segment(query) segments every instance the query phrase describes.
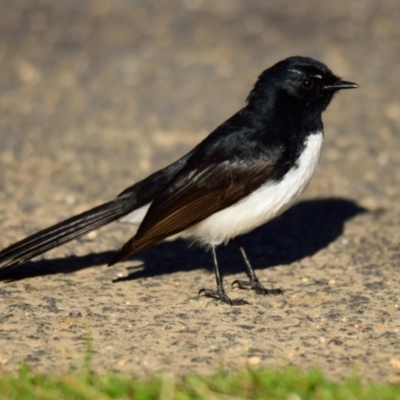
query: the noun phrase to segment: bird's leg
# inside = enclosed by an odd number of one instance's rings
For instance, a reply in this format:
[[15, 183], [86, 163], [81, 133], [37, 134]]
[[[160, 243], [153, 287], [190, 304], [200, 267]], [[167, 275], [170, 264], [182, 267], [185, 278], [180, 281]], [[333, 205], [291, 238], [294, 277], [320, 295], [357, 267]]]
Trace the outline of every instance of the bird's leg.
[[240, 252], [246, 266], [246, 271], [249, 277], [249, 281], [236, 280], [232, 282], [232, 286], [237, 285], [238, 288], [243, 289], [250, 289], [255, 290], [256, 294], [268, 295], [272, 294], [273, 295], [283, 294], [282, 289], [266, 289], [259, 281], [248, 259], [244, 249], [239, 239], [235, 238], [234, 240]]
[[215, 246], [212, 246], [211, 249], [213, 257], [215, 277], [216, 277], [217, 289], [213, 290], [205, 288], [201, 289], [198, 294], [203, 294], [208, 297], [212, 297], [218, 299], [224, 303], [231, 305], [242, 305], [249, 304], [248, 302], [242, 299], [231, 299], [227, 296], [223, 287], [223, 282], [220, 273], [217, 259]]

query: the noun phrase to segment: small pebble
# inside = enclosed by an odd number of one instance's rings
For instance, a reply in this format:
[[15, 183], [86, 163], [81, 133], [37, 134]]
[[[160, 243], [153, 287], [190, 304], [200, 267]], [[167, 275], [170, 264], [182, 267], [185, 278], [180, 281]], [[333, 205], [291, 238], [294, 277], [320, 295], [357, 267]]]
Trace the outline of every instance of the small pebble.
[[0, 365], [5, 365], [8, 361], [9, 360], [1, 357], [0, 358]]
[[248, 364], [251, 366], [255, 366], [259, 365], [261, 361], [260, 357], [256, 356], [253, 356], [248, 358]]
[[95, 231], [91, 231], [93, 232], [90, 232], [87, 234], [85, 238], [90, 241], [94, 240], [97, 236], [97, 232]]
[[396, 358], [391, 358], [390, 360], [390, 364], [392, 367], [392, 368], [396, 369], [400, 369], [400, 360]]
[[77, 318], [82, 317], [82, 313], [81, 312], [77, 310], [74, 310], [69, 313], [69, 317], [73, 318]]

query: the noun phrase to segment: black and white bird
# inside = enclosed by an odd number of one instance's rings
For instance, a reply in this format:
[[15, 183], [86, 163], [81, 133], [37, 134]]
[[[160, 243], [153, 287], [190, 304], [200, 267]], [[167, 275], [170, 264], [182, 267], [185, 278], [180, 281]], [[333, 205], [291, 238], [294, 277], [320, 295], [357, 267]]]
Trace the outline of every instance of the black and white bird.
[[249, 281], [234, 281], [237, 287], [253, 289], [259, 294], [280, 293], [280, 290], [268, 290], [259, 282], [243, 248], [237, 238], [272, 219], [290, 207], [307, 186], [317, 166], [323, 141], [323, 125], [321, 116], [338, 90], [356, 88], [357, 84], [345, 81], [332, 73], [325, 64], [309, 58], [296, 56], [280, 61], [262, 73], [251, 91], [243, 108], [218, 127], [189, 153], [170, 165], [128, 188], [111, 201], [43, 230], [12, 245], [0, 252], [0, 272], [8, 270], [36, 256], [116, 220], [140, 224], [135, 236], [124, 245], [109, 265], [114, 264], [143, 250], [170, 236], [178, 233], [210, 249], [212, 253], [217, 284], [216, 290], [203, 289], [198, 292], [231, 305], [248, 304], [244, 299], [230, 299], [225, 292], [215, 253], [216, 246], [235, 238], [245, 263]]

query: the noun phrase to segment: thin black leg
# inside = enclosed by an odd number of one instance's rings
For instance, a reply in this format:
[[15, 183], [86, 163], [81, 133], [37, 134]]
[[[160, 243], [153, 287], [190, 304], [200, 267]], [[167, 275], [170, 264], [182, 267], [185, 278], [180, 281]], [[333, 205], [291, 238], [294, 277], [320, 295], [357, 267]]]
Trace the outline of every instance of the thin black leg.
[[235, 238], [234, 240], [240, 252], [246, 266], [246, 272], [249, 277], [249, 281], [236, 280], [232, 282], [232, 286], [237, 285], [238, 288], [243, 289], [250, 289], [255, 290], [256, 294], [268, 295], [272, 294], [273, 295], [283, 294], [282, 289], [266, 289], [259, 281], [250, 263], [243, 247], [240, 242], [239, 238]]
[[201, 289], [198, 294], [200, 295], [203, 294], [208, 297], [212, 297], [218, 299], [224, 303], [231, 305], [242, 305], [249, 304], [248, 302], [242, 299], [230, 299], [226, 294], [224, 289], [223, 284], [222, 278], [220, 273], [216, 254], [216, 250], [215, 246], [211, 246], [211, 250], [213, 257], [214, 267], [214, 271], [216, 279], [217, 286], [217, 290], [213, 290], [205, 288]]

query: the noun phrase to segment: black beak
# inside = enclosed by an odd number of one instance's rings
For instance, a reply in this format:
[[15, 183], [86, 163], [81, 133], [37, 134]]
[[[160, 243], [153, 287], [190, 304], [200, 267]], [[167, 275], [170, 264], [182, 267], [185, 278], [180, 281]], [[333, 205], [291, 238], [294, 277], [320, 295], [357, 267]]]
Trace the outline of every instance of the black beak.
[[325, 90], [332, 91], [344, 89], [360, 88], [358, 87], [360, 86], [355, 83], [340, 80], [335, 83], [331, 85], [327, 85], [322, 88]]

